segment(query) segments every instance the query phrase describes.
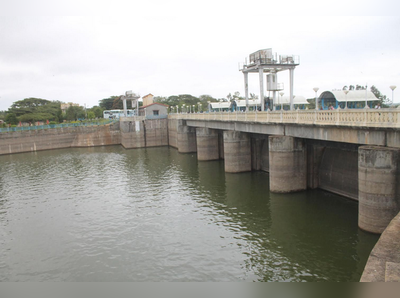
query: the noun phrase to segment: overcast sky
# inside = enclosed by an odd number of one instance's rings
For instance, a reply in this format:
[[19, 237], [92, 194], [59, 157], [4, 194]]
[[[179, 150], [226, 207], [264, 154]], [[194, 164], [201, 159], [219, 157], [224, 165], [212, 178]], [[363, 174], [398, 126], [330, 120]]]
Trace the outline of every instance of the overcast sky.
[[[261, 49], [270, 48], [279, 55], [291, 54], [300, 56], [300, 65], [294, 70], [294, 94], [309, 98], [315, 95], [312, 87], [319, 87], [321, 91], [336, 89], [351, 84], [374, 85], [384, 94], [391, 98], [390, 84], [399, 86], [394, 92], [395, 102], [400, 102], [400, 5], [398, 0], [365, 1], [309, 1], [274, 1], [279, 3], [272, 4], [267, 1], [189, 1], [173, 0], [132, 2], [125, 7], [118, 1], [70, 1], [64, 6], [55, 1], [27, 1], [15, 0], [0, 4], [0, 10], [5, 16], [0, 17], [0, 110], [7, 110], [13, 102], [31, 97], [77, 103], [91, 107], [98, 104], [99, 100], [131, 90], [143, 96], [150, 93], [156, 96], [187, 94], [198, 96], [207, 94], [219, 99], [238, 90], [244, 96], [244, 78], [237, 66], [251, 53]], [[259, 94], [258, 74], [249, 74], [249, 92]], [[285, 95], [289, 94], [289, 71], [279, 72], [278, 81], [285, 84]], [[80, 13], [86, 16], [72, 17], [60, 15]]]

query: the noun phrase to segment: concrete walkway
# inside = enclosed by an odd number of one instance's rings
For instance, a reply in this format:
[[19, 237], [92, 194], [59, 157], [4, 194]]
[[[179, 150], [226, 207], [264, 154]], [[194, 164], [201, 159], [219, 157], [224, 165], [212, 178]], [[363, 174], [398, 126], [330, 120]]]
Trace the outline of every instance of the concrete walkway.
[[360, 281], [363, 282], [400, 282], [400, 213], [395, 216], [395, 217], [390, 223], [381, 236], [371, 253], [368, 260]]

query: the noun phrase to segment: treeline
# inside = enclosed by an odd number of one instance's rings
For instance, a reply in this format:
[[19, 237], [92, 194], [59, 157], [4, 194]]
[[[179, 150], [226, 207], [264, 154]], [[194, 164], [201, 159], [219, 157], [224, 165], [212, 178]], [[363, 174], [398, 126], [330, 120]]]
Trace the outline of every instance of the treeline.
[[[209, 95], [202, 95], [198, 97], [193, 96], [189, 94], [183, 94], [179, 95], [173, 95], [168, 97], [160, 96], [155, 96], [153, 101], [171, 106], [183, 106], [181, 105], [191, 106], [196, 105], [196, 111], [199, 107], [205, 111], [208, 106], [208, 102], [227, 101], [227, 99], [223, 98], [217, 99]], [[119, 109], [123, 109], [123, 102], [120, 96], [111, 96], [101, 100], [100, 99], [99, 106], [105, 110]], [[132, 108], [130, 100], [127, 100], [127, 108], [130, 109]]]
[[29, 123], [42, 122], [49, 121], [55, 123], [60, 123], [65, 120], [72, 121], [80, 119], [88, 119], [101, 118], [103, 110], [98, 106], [87, 110], [79, 106], [69, 106], [64, 114], [61, 109], [61, 105], [64, 102], [58, 101], [54, 101], [38, 98], [27, 98], [25, 99], [14, 102], [8, 110], [0, 113], [0, 119], [6, 122], [7, 124], [16, 125], [20, 122]]

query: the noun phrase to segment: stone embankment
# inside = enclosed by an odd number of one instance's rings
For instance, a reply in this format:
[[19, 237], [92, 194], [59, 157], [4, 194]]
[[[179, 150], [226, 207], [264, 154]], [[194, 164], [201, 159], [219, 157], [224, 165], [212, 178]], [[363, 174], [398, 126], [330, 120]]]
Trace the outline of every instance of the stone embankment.
[[370, 255], [361, 278], [360, 282], [400, 282], [400, 213], [398, 213], [381, 235], [377, 243], [373, 249]]

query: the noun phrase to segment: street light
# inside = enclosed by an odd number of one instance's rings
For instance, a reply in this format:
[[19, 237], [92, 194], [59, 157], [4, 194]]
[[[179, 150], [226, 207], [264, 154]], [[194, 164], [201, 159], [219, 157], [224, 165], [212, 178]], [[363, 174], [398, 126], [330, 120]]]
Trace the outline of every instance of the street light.
[[280, 96], [281, 107], [281, 111], [283, 111], [283, 105], [282, 98], [284, 94], [284, 92], [281, 92], [279, 93], [281, 97]]
[[397, 87], [395, 85], [392, 85], [388, 87], [392, 90], [392, 103], [394, 103], [394, 89]]
[[195, 113], [195, 105], [191, 105], [193, 106], [193, 113]]
[[185, 104], [182, 104], [182, 110], [181, 108], [183, 114], [184, 112]]
[[345, 94], [345, 109], [347, 109], [347, 95], [349, 91], [347, 90], [343, 90]]
[[318, 87], [314, 87], [313, 89], [315, 92], [315, 109], [318, 110], [318, 106], [317, 93], [319, 89]]

